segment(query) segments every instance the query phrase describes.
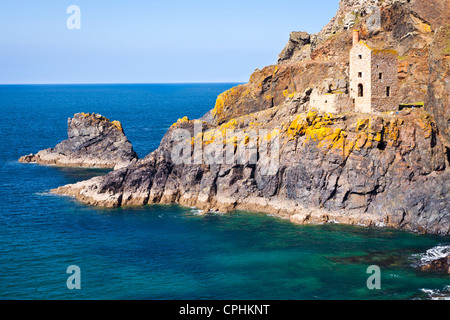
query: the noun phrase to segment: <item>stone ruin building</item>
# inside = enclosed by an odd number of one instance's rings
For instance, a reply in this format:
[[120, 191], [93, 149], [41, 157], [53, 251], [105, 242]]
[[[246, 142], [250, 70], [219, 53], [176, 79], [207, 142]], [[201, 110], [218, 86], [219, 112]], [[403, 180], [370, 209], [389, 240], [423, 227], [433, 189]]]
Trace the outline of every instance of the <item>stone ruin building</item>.
[[359, 31], [353, 31], [353, 46], [350, 52], [349, 93], [343, 92], [337, 92], [322, 94], [318, 93], [317, 89], [312, 92], [310, 99], [310, 107], [326, 112], [336, 113], [348, 111], [353, 111], [365, 113], [380, 112], [390, 111], [399, 109], [398, 90], [399, 86], [398, 81], [398, 67], [397, 52], [393, 50], [383, 50], [373, 49], [364, 42], [359, 40]]

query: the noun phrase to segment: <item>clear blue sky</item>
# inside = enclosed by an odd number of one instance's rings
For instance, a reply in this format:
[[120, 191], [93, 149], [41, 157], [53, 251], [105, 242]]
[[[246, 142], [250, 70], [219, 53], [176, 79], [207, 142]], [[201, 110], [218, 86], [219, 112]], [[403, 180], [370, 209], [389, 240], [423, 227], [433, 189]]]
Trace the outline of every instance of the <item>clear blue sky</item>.
[[[318, 32], [334, 15], [338, 8], [338, 0], [230, 0], [226, 1], [216, 0], [146, 0], [38, 0], [0, 0], [0, 84], [33, 83], [162, 83], [185, 82], [247, 82], [254, 69], [276, 63], [277, 56], [285, 45], [291, 31]], [[73, 4], [81, 8], [81, 30], [70, 30], [65, 26], [68, 15], [65, 10]]]

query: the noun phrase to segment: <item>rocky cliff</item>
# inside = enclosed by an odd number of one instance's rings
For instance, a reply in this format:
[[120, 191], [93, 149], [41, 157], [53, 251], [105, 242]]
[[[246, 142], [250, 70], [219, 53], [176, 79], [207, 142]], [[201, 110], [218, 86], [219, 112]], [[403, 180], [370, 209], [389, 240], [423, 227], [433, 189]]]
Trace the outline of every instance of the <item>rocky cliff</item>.
[[[162, 203], [176, 203], [198, 207], [207, 211], [255, 210], [276, 214], [299, 224], [334, 222], [363, 225], [384, 226], [440, 234], [450, 234], [450, 154], [445, 134], [448, 121], [441, 119], [448, 111], [448, 49], [446, 45], [447, 1], [375, 1], [342, 0], [337, 14], [319, 34], [293, 33], [277, 64], [255, 72], [248, 83], [234, 88], [220, 95], [213, 110], [200, 120], [181, 119], [169, 129], [157, 150], [135, 163], [104, 176], [56, 189], [54, 193], [72, 195], [84, 203], [108, 207]], [[354, 28], [360, 28], [363, 37], [370, 45], [400, 51], [399, 76], [401, 80], [401, 102], [424, 102], [426, 109], [406, 109], [396, 112], [365, 114], [350, 112], [339, 114], [320, 113], [309, 108], [309, 97], [312, 91], [332, 92], [348, 90], [348, 56]]]
[[267, 109], [284, 103], [290, 95], [299, 94], [310, 88], [314, 88], [322, 93], [329, 93], [348, 90], [349, 57], [348, 53], [352, 45], [352, 32], [356, 29], [360, 30], [361, 38], [373, 48], [397, 50], [399, 55], [400, 102], [407, 104], [424, 104], [427, 110], [439, 120], [438, 125], [441, 132], [449, 131], [450, 122], [448, 100], [448, 80], [446, 82], [447, 90], [439, 90], [430, 95], [428, 89], [430, 81], [438, 81], [443, 84], [444, 78], [448, 79], [448, 66], [449, 47], [448, 26], [450, 22], [449, 0], [341, 0], [339, 10], [333, 19], [319, 33], [310, 35], [305, 32], [295, 32], [291, 33], [288, 43], [279, 56], [277, 65], [268, 66], [252, 74], [248, 83], [232, 89], [219, 96], [213, 112], [216, 122], [220, 124], [231, 119], [248, 113]]
[[43, 150], [34, 155], [34, 154], [27, 155], [20, 158], [18, 162], [29, 163], [37, 163], [47, 165], [68, 166], [73, 167], [118, 168], [126, 166], [137, 160], [137, 154], [133, 151], [133, 147], [126, 137], [121, 124], [117, 121], [112, 121], [98, 114], [76, 113], [74, 117], [68, 119], [68, 139], [61, 142], [53, 148]]

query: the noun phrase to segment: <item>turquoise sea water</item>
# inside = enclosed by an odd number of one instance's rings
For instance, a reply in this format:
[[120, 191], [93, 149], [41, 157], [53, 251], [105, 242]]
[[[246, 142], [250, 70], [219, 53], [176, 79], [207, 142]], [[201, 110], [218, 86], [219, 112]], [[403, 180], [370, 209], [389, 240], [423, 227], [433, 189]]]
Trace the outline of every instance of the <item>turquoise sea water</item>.
[[[83, 205], [70, 198], [55, 196], [47, 193], [53, 188], [108, 172], [103, 170], [48, 167], [17, 163], [20, 156], [53, 146], [67, 137], [67, 118], [78, 112], [97, 112], [113, 120], [120, 120], [128, 137], [141, 157], [154, 150], [168, 127], [179, 118], [186, 115], [190, 118], [200, 117], [214, 105], [216, 96], [235, 84], [194, 84], [190, 85], [94, 85], [0, 86], [0, 190], [0, 299], [290, 299], [426, 299], [430, 297], [423, 289], [441, 291], [450, 284], [450, 275], [420, 272], [412, 266], [419, 255], [438, 245], [450, 246], [450, 238], [418, 235], [400, 231], [332, 225], [314, 226], [298, 226], [278, 218], [258, 213], [240, 212], [199, 216], [195, 209], [176, 206], [149, 206], [136, 208], [103, 209]], [[381, 269], [381, 290], [369, 290], [366, 285], [367, 267], [377, 264]], [[81, 290], [68, 290], [66, 268], [75, 264], [81, 268]]]

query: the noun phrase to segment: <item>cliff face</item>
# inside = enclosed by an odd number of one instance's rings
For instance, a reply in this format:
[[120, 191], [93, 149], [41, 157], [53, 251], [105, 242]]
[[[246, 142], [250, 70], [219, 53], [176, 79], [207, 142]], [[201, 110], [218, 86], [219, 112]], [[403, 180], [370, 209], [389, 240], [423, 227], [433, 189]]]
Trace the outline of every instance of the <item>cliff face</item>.
[[[262, 211], [282, 216], [296, 223], [316, 223], [337, 222], [351, 224], [385, 226], [441, 234], [450, 234], [450, 191], [449, 149], [441, 128], [446, 123], [434, 121], [434, 115], [444, 114], [445, 86], [448, 81], [447, 49], [442, 50], [443, 29], [442, 6], [447, 2], [435, 0], [425, 8], [422, 1], [341, 1], [337, 15], [319, 34], [309, 36], [304, 33], [292, 33], [291, 40], [280, 56], [279, 64], [253, 73], [248, 84], [236, 87], [220, 95], [211, 114], [199, 120], [181, 119], [170, 128], [156, 151], [133, 164], [104, 176], [56, 189], [54, 193], [72, 195], [84, 203], [102, 206], [141, 205], [159, 203], [177, 203], [214, 211], [227, 211], [238, 209]], [[371, 46], [398, 50], [408, 68], [399, 70], [402, 77], [402, 102], [432, 101], [427, 110], [407, 109], [397, 112], [366, 114], [350, 112], [339, 114], [322, 114], [309, 109], [309, 95], [318, 88], [323, 92], [346, 91], [348, 82], [348, 51], [351, 45], [353, 28], [358, 28]]]
[[126, 137], [119, 121], [110, 121], [106, 118], [98, 114], [93, 114], [79, 113], [68, 119], [68, 138], [52, 148], [39, 151], [36, 155], [32, 154], [20, 158], [18, 162], [29, 163], [37, 163], [47, 165], [67, 166], [76, 167], [88, 167], [105, 168], [124, 167], [137, 160], [137, 154], [134, 152], [131, 144]]
[[446, 25], [436, 30], [435, 40], [432, 44], [430, 50], [429, 64], [430, 72], [427, 101], [427, 109], [434, 115], [441, 134], [450, 142], [450, 108], [449, 104], [450, 82], [449, 72], [450, 68], [450, 25]]
[[[445, 234], [450, 233], [449, 196], [450, 171], [446, 159], [446, 152], [432, 117], [427, 112], [406, 110], [398, 114], [367, 115], [352, 113], [336, 116], [314, 112], [298, 113], [288, 106], [282, 106], [242, 117], [218, 127], [210, 128], [208, 124], [197, 121], [180, 121], [168, 131], [158, 150], [131, 166], [91, 180], [59, 188], [55, 193], [72, 195], [85, 203], [102, 206], [141, 205], [159, 203], [177, 203], [209, 210], [226, 212], [234, 209], [257, 210], [277, 214], [298, 223], [338, 222], [352, 224], [388, 226], [418, 231]], [[207, 164], [205, 160], [196, 165], [192, 159], [183, 164], [175, 163], [173, 155], [174, 146], [179, 142], [176, 131], [182, 129], [190, 133], [186, 139], [190, 154], [195, 160], [194, 147], [198, 142], [201, 148], [223, 152], [224, 141], [219, 138], [223, 130], [238, 129], [233, 150], [237, 160], [240, 146], [250, 145], [249, 137], [253, 131], [258, 132], [257, 143], [256, 163]], [[268, 140], [270, 144], [275, 144], [275, 138], [280, 148], [274, 171], [269, 174], [261, 150], [264, 140]], [[196, 136], [194, 132], [195, 126], [202, 128], [202, 134]]]

